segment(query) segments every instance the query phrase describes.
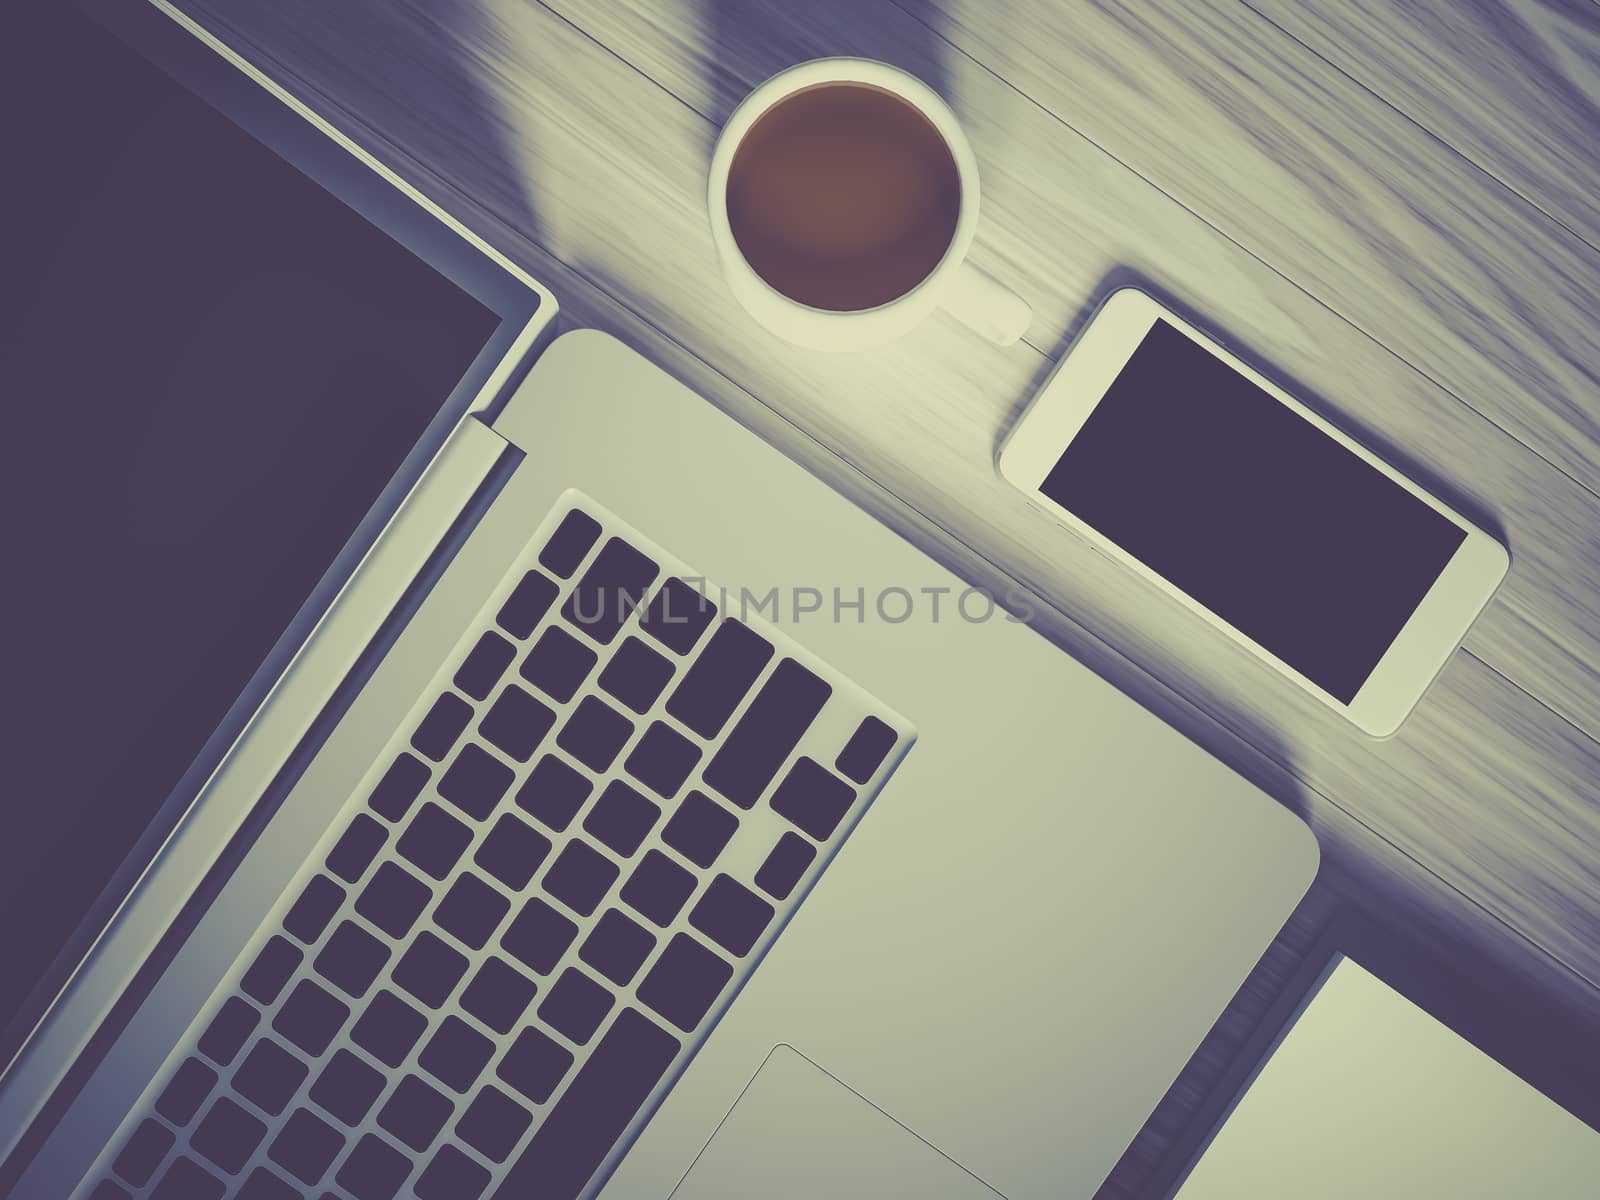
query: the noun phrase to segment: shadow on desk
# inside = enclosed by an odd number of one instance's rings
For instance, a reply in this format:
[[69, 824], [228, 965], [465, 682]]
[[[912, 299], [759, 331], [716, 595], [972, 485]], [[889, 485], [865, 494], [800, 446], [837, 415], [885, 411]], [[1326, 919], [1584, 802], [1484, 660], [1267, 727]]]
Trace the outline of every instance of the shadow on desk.
[[[339, 96], [308, 97], [338, 125], [359, 127], [370, 136], [360, 139], [387, 161], [459, 163], [454, 177], [488, 182], [487, 193], [466, 198], [494, 211], [533, 241], [543, 241], [535, 178], [523, 169], [530, 130], [521, 112], [513, 123], [499, 100], [483, 87], [484, 59], [513, 62], [517, 34], [487, 0], [360, 0], [339, 6], [295, 0], [268, 5], [242, 3], [237, 0], [178, 0], [180, 6], [234, 47], [249, 48], [250, 57], [297, 92], [305, 92], [304, 80], [339, 78], [349, 85]], [[394, 119], [378, 131], [361, 115], [381, 112]], [[273, 59], [265, 59], [259, 48], [273, 46]]]
[[[896, 6], [914, 18], [914, 22], [888, 21], [856, 0], [810, 0], [806, 3], [782, 6], [756, 0], [692, 0], [699, 7], [699, 24], [708, 75], [709, 117], [719, 129], [750, 88], [748, 81], [759, 81], [797, 63], [824, 56], [841, 55], [876, 58], [918, 76], [949, 100], [949, 77], [944, 55], [955, 52], [937, 32], [943, 19], [931, 0], [896, 0]], [[840, 31], [836, 46], [828, 44], [828, 31]]]

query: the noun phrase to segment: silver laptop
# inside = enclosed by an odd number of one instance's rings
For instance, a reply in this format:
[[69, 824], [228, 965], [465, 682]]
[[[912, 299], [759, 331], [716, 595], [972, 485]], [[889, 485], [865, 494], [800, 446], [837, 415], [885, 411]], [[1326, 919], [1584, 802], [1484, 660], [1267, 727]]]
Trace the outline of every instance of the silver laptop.
[[0, 1084], [0, 1145], [11, 1195], [88, 1200], [331, 1197], [352, 1200], [801, 1197], [1089, 1197], [1311, 882], [1317, 847], [1297, 818], [741, 426], [607, 335], [576, 330], [539, 349], [556, 306], [548, 293], [404, 189], [202, 31], [157, 5], [120, 5], [122, 32], [279, 150], [342, 159], [298, 164], [499, 315], [410, 460], [379, 495], [201, 756], [172, 778], [155, 827], [23, 1032]]

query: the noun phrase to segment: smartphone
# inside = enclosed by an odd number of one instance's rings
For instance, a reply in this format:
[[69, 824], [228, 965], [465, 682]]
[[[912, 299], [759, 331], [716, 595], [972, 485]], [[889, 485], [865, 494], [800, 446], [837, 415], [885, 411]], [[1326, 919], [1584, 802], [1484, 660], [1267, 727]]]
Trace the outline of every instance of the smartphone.
[[1193, 609], [1373, 737], [1395, 733], [1489, 600], [1510, 565], [1504, 547], [1149, 295], [1129, 287], [1111, 295], [1008, 435], [998, 458], [1001, 474], [1070, 531]]

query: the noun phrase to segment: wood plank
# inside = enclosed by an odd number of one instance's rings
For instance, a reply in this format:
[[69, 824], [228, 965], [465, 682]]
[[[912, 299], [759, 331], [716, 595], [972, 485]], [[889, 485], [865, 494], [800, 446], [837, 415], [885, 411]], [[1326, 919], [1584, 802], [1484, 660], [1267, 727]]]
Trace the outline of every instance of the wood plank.
[[1250, 0], [1257, 11], [1593, 245], [1600, 247], [1600, 155], [1593, 150], [1600, 133], [1600, 8], [1590, 0], [1414, 0], [1402, 5], [1385, 0]]
[[[1036, 352], [998, 352], [946, 324], [931, 324], [895, 347], [871, 354], [827, 357], [792, 350], [760, 334], [731, 303], [717, 279], [699, 199], [708, 125], [568, 24], [541, 8], [511, 3], [482, 12], [486, 27], [446, 35], [409, 5], [319, 7], [302, 0], [268, 6], [210, 0], [287, 68], [396, 144], [413, 147], [460, 192], [498, 205], [517, 186], [535, 188], [537, 242], [667, 335], [765, 400], [966, 546], [981, 545], [1009, 573], [1066, 608], [1092, 633], [1153, 669], [1204, 710], [1490, 911], [1590, 978], [1600, 977], [1600, 902], [1584, 864], [1600, 841], [1597, 812], [1580, 783], [1600, 776], [1595, 745], [1472, 657], [1460, 657], [1427, 702], [1428, 711], [1390, 743], [1372, 744], [1200, 623], [1082, 547], [1066, 544], [993, 475], [996, 434], [1048, 365]], [[1302, 344], [1326, 345], [1325, 329], [1291, 325], [1263, 273], [1213, 232], [1083, 143], [1029, 128], [1030, 153], [1053, 172], [1031, 181], [1061, 194], [1068, 180], [1092, 180], [1098, 201], [1062, 230], [1077, 252], [1059, 265], [1082, 296], [1144, 229], [1168, 230], [1172, 260], [1229, 282]], [[951, 86], [982, 94], [992, 121], [1033, 120], [1032, 105], [1009, 110], [992, 76], [969, 63]], [[466, 76], [491, 96], [496, 121], [480, 129], [456, 98]], [[1448, 767], [1484, 739], [1493, 774], [1464, 777]], [[1546, 889], [1570, 897], [1561, 912], [1537, 906]], [[1460, 842], [1439, 837], [1435, 817], [1460, 824]], [[1015, 278], [991, 241], [982, 260]], [[527, 219], [511, 204], [504, 218], [518, 228]]]
[[[1037, 4], [997, 7], [986, 0], [932, 0], [913, 6], [944, 36], [1159, 187], [1588, 487], [1600, 490], [1600, 329], [1590, 316], [1600, 305], [1600, 253], [1514, 194], [1488, 185], [1478, 169], [1243, 5], [1204, 0], [1153, 0], [1135, 5]], [[1216, 290], [1196, 294], [1208, 306]]]
[[[1376, 450], [1510, 542], [1514, 560], [1512, 575], [1467, 644], [1495, 668], [1594, 736], [1600, 735], [1600, 691], [1591, 665], [1600, 661], [1600, 500], [1371, 340], [1332, 316], [1314, 300], [1033, 108], [890, 3], [817, 0], [804, 8], [745, 4], [707, 30], [671, 7], [614, 0], [548, 0], [548, 5], [713, 121], [720, 121], [755, 83], [791, 62], [838, 51], [882, 58], [944, 85], [974, 138], [985, 179], [978, 254], [1035, 303], [1031, 343], [1053, 351], [1065, 343], [1108, 278], [1152, 283], [1204, 304], [1220, 333]], [[1059, 197], [1081, 194], [1097, 201], [1064, 209]], [[1039, 231], [1032, 246], [1023, 233]]]

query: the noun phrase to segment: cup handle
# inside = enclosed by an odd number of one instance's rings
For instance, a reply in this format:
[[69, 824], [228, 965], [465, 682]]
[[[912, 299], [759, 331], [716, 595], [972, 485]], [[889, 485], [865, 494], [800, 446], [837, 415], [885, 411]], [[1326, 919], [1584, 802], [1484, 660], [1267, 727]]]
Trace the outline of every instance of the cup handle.
[[986, 273], [964, 261], [941, 300], [942, 307], [976, 332], [999, 345], [1008, 346], [1019, 340], [1026, 331], [1032, 318], [1032, 310], [1027, 302]]

